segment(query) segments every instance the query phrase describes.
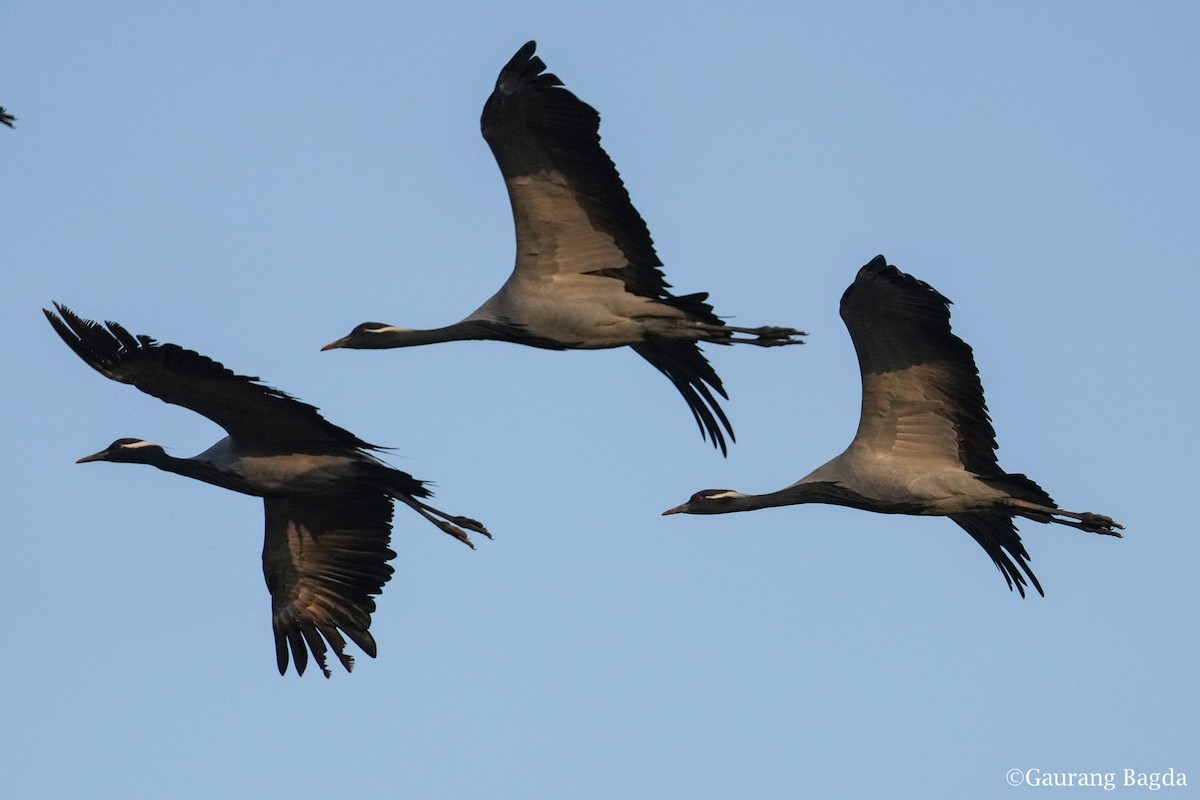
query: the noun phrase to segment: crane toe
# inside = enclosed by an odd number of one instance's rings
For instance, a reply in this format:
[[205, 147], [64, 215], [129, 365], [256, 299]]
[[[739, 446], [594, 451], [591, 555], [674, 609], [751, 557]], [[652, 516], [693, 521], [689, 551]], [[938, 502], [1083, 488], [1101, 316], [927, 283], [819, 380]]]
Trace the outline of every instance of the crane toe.
[[1109, 517], [1088, 512], [1084, 512], [1080, 518], [1085, 530], [1097, 533], [1123, 538], [1122, 534], [1119, 531], [1124, 529], [1124, 526], [1116, 522]]
[[492, 535], [482, 523], [470, 518], [459, 516], [448, 517], [450, 522], [474, 532], [479, 533], [492, 540]]

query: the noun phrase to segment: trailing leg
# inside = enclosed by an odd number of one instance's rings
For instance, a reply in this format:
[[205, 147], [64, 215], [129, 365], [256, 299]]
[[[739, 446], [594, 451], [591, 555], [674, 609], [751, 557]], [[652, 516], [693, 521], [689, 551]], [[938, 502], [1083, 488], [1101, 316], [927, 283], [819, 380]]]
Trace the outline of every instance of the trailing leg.
[[483, 524], [470, 518], [451, 515], [423, 503], [408, 495], [403, 495], [395, 498], [407, 505], [438, 528], [474, 549], [475, 547], [469, 536], [463, 528], [479, 533], [490, 539], [493, 537]]
[[1109, 517], [1089, 512], [1073, 512], [1054, 507], [1042, 505], [1025, 500], [1009, 497], [1000, 501], [1011, 508], [1013, 513], [1040, 522], [1061, 524], [1094, 533], [1122, 537], [1120, 532], [1124, 527]]
[[[763, 326], [756, 328], [746, 328], [731, 326], [723, 326], [722, 330], [727, 333], [726, 343], [743, 343], [766, 347], [805, 343], [797, 337], [808, 335], [804, 332], [790, 327]], [[729, 334], [745, 334], [756, 338], [737, 337]]]

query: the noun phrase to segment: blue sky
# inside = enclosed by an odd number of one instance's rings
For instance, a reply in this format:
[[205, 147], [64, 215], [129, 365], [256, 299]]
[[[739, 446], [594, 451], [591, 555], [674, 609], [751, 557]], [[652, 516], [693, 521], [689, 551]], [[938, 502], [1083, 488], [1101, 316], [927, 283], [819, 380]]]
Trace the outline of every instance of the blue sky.
[[[0, 10], [0, 102], [18, 117], [17, 130], [0, 129], [3, 291], [0, 312], [9, 379], [0, 406], [8, 423], [0, 607], [6, 612], [0, 788], [10, 797], [399, 797], [422, 798], [1024, 797], [1048, 790], [1006, 785], [1006, 771], [1182, 771], [1200, 785], [1195, 498], [1194, 358], [1200, 206], [1200, 8], [1191, 3], [740, 3], [692, 9], [645, 3], [113, 4], [8, 2]], [[334, 422], [395, 450], [391, 463], [436, 483], [438, 507], [484, 520], [497, 537], [472, 553], [403, 508], [396, 510], [395, 573], [373, 619], [380, 656], [334, 678], [277, 676], [261, 567], [261, 502], [142, 467], [73, 464], [121, 435], [148, 438], [191, 456], [222, 435], [210, 422], [97, 376], [59, 342], [39, 311], [53, 301], [199, 351], [316, 405]], [[701, 440], [682, 401], [662, 377], [629, 351], [554, 353], [483, 341], [386, 352], [318, 352], [364, 319], [425, 328], [461, 319], [501, 285], [513, 260], [508, 200], [477, 121], [500, 66], [529, 38], [566, 85], [603, 114], [601, 132], [679, 292], [709, 290], [718, 312], [742, 324], [796, 325], [812, 335], [800, 349], [707, 348], [728, 389], [738, 443], [724, 460]], [[858, 419], [858, 368], [836, 304], [858, 268], [878, 253], [952, 298], [954, 330], [974, 347], [1007, 469], [1030, 474], [1066, 508], [1107, 513], [1128, 527], [1124, 541], [1024, 522], [1020, 527], [1046, 598], [1014, 596], [982, 550], [949, 520], [890, 517], [816, 505], [710, 518], [658, 516], [702, 487], [769, 492], [797, 479], [847, 445]], [[1058, 789], [1054, 796], [1138, 796], [1119, 790]]]

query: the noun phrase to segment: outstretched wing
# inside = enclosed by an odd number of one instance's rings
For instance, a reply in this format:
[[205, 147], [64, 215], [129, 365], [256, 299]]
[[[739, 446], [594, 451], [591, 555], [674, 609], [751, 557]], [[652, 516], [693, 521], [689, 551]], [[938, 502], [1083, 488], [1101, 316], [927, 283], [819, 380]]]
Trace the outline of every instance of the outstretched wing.
[[996, 442], [971, 348], [951, 332], [948, 300], [927, 284], [899, 271], [880, 255], [864, 266], [842, 297], [840, 311], [856, 349], [862, 375], [862, 412], [854, 446], [886, 451], [896, 458], [914, 458], [931, 465], [938, 461], [961, 465], [974, 474], [988, 476], [1000, 473], [995, 454]]
[[517, 243], [515, 279], [547, 280], [585, 274], [613, 279], [613, 288], [658, 300], [671, 297], [648, 228], [632, 203], [615, 166], [600, 145], [598, 112], [571, 93], [534, 53], [536, 45], [532, 41], [523, 46], [503, 68], [482, 113], [481, 128], [504, 177], [513, 210]]
[[1025, 597], [1026, 575], [1039, 594], [1044, 595], [1044, 591], [1028, 564], [1029, 556], [1022, 542], [1011, 517], [1005, 514], [989, 512], [953, 515], [949, 517], [975, 539], [989, 555], [1008, 583], [1011, 591], [1014, 587]]
[[375, 449], [370, 444], [324, 419], [316, 408], [258, 382], [258, 378], [238, 375], [210, 358], [172, 344], [160, 344], [147, 336], [134, 336], [116, 322], [101, 324], [81, 318], [58, 303], [54, 304], [62, 318], [44, 309], [45, 315], [59, 335], [81, 359], [108, 378], [131, 385], [166, 402], [188, 408], [215, 422], [241, 443], [271, 445], [326, 444], [342, 450], [353, 447]]
[[1, 123], [11, 128], [15, 127], [14, 123], [17, 119], [7, 112], [4, 107], [0, 106], [0, 123]]
[[[532, 41], [523, 46], [503, 68], [482, 113], [481, 128], [505, 180], [513, 212], [517, 243], [516, 267], [509, 281], [533, 292], [595, 298], [597, 293], [626, 292], [674, 306], [691, 318], [718, 326], [723, 324], [701, 293], [678, 297], [669, 292], [648, 228], [632, 203], [614, 164], [600, 145], [598, 112], [571, 93], [535, 53], [536, 44]], [[684, 397], [702, 432], [724, 453], [727, 449], [723, 428], [734, 439], [729, 423], [712, 393], [726, 396], [720, 381], [695, 342], [650, 340], [632, 347], [671, 380]]]
[[353, 657], [345, 653], [344, 633], [369, 656], [376, 657], [376, 643], [369, 631], [375, 599], [394, 571], [387, 562], [396, 556], [389, 546], [393, 503], [386, 495], [376, 492], [361, 492], [341, 495], [265, 497], [266, 531], [263, 554], [264, 577], [272, 598], [272, 618], [279, 674], [286, 674], [290, 651], [297, 673], [304, 674], [310, 651], [326, 677], [331, 676], [326, 660], [327, 644], [348, 672], [353, 668]]

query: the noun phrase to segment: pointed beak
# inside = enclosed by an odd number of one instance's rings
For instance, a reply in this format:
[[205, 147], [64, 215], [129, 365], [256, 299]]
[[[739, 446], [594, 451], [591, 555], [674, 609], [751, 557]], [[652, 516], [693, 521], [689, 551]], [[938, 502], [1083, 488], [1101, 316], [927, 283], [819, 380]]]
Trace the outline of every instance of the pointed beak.
[[685, 513], [687, 509], [687, 503], [679, 506], [674, 507], [663, 512], [662, 515], [663, 516], [671, 515], [681, 513]]
[[109, 451], [106, 449], [90, 455], [85, 456], [77, 460], [76, 463], [79, 464], [105, 460], [108, 455]]
[[321, 352], [344, 347], [348, 337], [344, 337], [322, 347]]

